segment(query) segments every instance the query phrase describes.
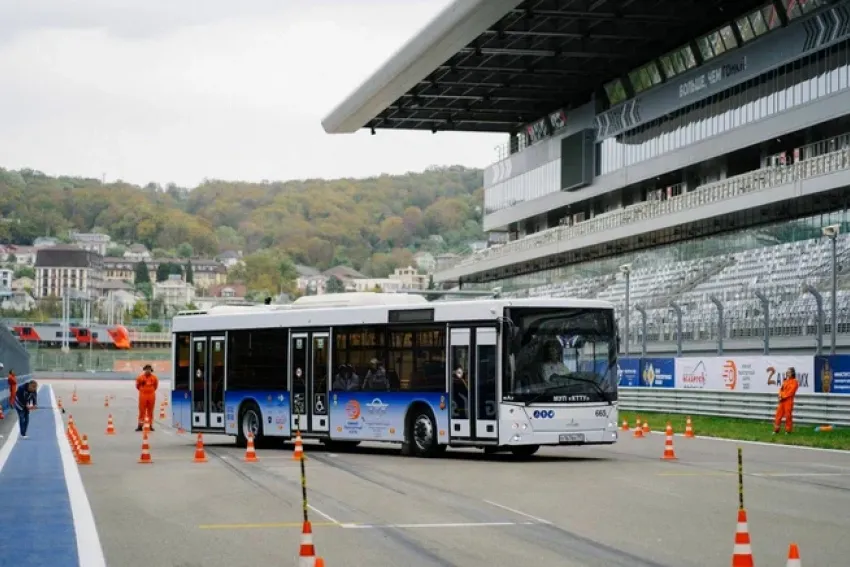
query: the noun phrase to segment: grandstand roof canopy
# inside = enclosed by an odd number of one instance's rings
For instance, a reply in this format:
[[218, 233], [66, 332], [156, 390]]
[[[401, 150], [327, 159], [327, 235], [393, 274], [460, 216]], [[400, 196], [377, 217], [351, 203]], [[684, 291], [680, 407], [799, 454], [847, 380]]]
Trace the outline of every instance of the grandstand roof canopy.
[[725, 24], [771, 0], [455, 0], [323, 120], [323, 128], [329, 133], [351, 133], [361, 128], [509, 132], [559, 109], [566, 109], [586, 103], [606, 82], [621, 77], [641, 65]]

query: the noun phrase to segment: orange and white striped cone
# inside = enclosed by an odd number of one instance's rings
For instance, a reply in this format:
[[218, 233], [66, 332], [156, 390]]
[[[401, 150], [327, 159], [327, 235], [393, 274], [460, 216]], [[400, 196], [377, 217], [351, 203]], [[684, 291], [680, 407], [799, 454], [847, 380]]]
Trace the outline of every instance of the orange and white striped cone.
[[4, 420], [5, 418], [5, 416], [3, 410], [2, 405], [0, 405], [0, 420]]
[[735, 537], [732, 560], [732, 567], [754, 567], [754, 560], [752, 552], [750, 537], [748, 530], [747, 515], [745, 509], [739, 509]]
[[247, 440], [247, 445], [245, 459], [244, 457], [245, 462], [258, 462], [259, 460], [256, 454], [253, 435], [252, 433], [249, 433]]
[[641, 428], [639, 418], [638, 419], [637, 423], [636, 421], [636, 426], [633, 433], [633, 437], [636, 438], [642, 438], [644, 437], [643, 432]]
[[308, 521], [303, 522], [302, 531], [299, 554], [299, 567], [314, 567], [315, 563], [315, 548], [313, 542], [311, 523]]
[[78, 397], [76, 391], [77, 390], [75, 390], [72, 395], [72, 403], [76, 403], [78, 401]]
[[306, 460], [306, 455], [304, 454], [303, 445], [300, 433], [300, 431], [297, 431], [296, 434], [293, 456], [294, 461]]
[[90, 450], [88, 445], [87, 436], [83, 434], [81, 444], [79, 452], [78, 464], [83, 465], [87, 465], [91, 464]]
[[138, 463], [141, 464], [151, 464], [153, 463], [150, 451], [149, 440], [148, 435], [146, 431], [143, 432], [141, 454]]
[[161, 404], [159, 418], [161, 420], [165, 420], [166, 418], [165, 406]]
[[58, 397], [57, 400], [57, 408], [61, 410], [63, 409], [62, 397]]
[[686, 426], [685, 430], [684, 437], [689, 438], [693, 438], [695, 437], [690, 416], [688, 416], [686, 420]]
[[145, 416], [144, 420], [143, 429], [144, 432], [147, 433], [151, 431], [151, 427], [150, 420], [148, 416]]
[[627, 419], [624, 419], [622, 423], [621, 431], [626, 431], [626, 432], [630, 430]]
[[787, 562], [785, 567], [801, 567], [801, 561], [797, 544], [791, 542], [789, 549]]
[[673, 445], [673, 431], [672, 427], [669, 422], [666, 427], [665, 438], [665, 446], [663, 455], [661, 459], [664, 460], [677, 460], [674, 450]]
[[642, 432], [645, 434], [647, 434], [651, 433], [651, 430], [649, 426], [647, 421], [644, 420], [642, 428]]
[[196, 448], [194, 457], [193, 462], [198, 463], [204, 463], [208, 461], [207, 456], [206, 458], [203, 442], [202, 434], [200, 432], [197, 437]]
[[106, 431], [106, 435], [115, 435], [116, 433], [114, 426], [113, 418], [111, 414], [108, 414], [108, 419]]

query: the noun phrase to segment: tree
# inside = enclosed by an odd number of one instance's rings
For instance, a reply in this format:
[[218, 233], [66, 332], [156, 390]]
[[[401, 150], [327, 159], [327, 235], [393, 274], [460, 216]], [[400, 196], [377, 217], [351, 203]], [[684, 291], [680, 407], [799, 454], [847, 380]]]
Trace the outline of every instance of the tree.
[[131, 315], [133, 319], [144, 319], [148, 318], [148, 307], [145, 301], [140, 300], [136, 302], [131, 311]]
[[184, 242], [177, 246], [176, 251], [178, 257], [186, 259], [191, 258], [194, 254], [194, 250], [191, 244]]
[[6, 256], [6, 262], [14, 266], [17, 262], [17, 258], [15, 254], [13, 253], [8, 253]]
[[137, 285], [148, 283], [151, 283], [150, 279], [149, 270], [147, 265], [144, 261], [140, 261], [135, 264], [134, 269], [134, 283]]
[[343, 282], [337, 277], [332, 275], [327, 281], [326, 285], [326, 289], [327, 293], [341, 293], [345, 292], [345, 286]]
[[187, 261], [185, 268], [185, 281], [190, 284], [194, 284], [193, 270], [191, 261]]

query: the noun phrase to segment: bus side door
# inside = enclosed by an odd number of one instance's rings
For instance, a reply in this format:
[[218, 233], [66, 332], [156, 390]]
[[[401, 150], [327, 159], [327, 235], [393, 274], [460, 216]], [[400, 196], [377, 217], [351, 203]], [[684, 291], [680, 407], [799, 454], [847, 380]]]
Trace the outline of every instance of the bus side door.
[[452, 328], [450, 332], [449, 351], [449, 361], [450, 433], [451, 438], [462, 439], [498, 439], [496, 394], [497, 362], [496, 330], [491, 328]]
[[323, 433], [329, 431], [329, 418], [328, 395], [331, 371], [330, 348], [330, 335], [328, 331], [307, 332], [293, 332], [290, 339], [290, 365], [289, 376], [292, 401], [291, 428], [306, 433]]

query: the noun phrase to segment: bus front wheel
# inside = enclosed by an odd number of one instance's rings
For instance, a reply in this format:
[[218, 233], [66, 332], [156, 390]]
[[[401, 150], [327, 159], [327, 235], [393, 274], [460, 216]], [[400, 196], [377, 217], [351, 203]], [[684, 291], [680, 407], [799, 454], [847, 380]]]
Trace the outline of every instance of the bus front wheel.
[[253, 436], [255, 445], [260, 442], [262, 435], [262, 421], [259, 409], [253, 402], [248, 402], [241, 408], [237, 438], [237, 446], [243, 448], [247, 446], [247, 440], [249, 433]]
[[446, 448], [438, 443], [437, 429], [436, 422], [430, 410], [426, 407], [422, 407], [414, 410], [409, 430], [409, 442], [411, 443], [414, 455], [421, 457], [432, 457], [441, 453]]

